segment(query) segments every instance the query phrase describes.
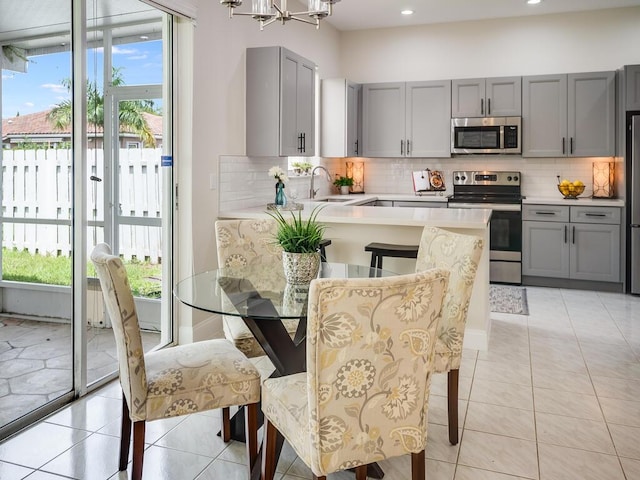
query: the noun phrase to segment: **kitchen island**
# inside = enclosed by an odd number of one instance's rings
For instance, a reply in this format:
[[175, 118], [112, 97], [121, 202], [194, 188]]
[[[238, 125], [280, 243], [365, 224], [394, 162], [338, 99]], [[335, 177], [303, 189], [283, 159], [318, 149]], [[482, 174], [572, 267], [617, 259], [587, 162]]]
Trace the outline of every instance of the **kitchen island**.
[[[464, 347], [479, 350], [487, 350], [490, 327], [489, 304], [489, 225], [492, 210], [486, 209], [427, 208], [403, 208], [368, 206], [352, 206], [339, 204], [303, 201], [302, 218], [306, 218], [315, 206], [323, 206], [317, 218], [328, 226], [324, 237], [331, 239], [332, 243], [326, 253], [330, 261], [368, 265], [371, 257], [364, 250], [364, 246], [371, 242], [379, 242], [403, 244], [418, 244], [424, 227], [433, 226], [460, 233], [479, 235], [486, 244], [480, 262], [472, 295], [465, 334]], [[241, 218], [268, 218], [265, 207], [250, 208], [221, 212], [220, 219]], [[400, 273], [409, 273], [415, 270], [415, 259], [385, 258], [384, 269]], [[286, 219], [288, 212], [283, 212]]]

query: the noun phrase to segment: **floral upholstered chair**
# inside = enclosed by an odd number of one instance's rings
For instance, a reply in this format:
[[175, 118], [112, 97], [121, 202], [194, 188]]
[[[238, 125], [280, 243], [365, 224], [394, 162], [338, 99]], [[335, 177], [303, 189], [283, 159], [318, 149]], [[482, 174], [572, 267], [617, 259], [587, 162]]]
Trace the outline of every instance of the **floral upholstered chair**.
[[247, 445], [249, 465], [253, 465], [257, 457], [257, 427], [258, 403], [260, 399], [260, 374], [250, 361], [226, 339], [204, 341], [160, 350], [144, 355], [137, 314], [126, 271], [120, 258], [111, 254], [109, 246], [105, 244], [98, 244], [90, 254], [99, 278], [108, 314], [111, 320], [116, 343], [123, 400], [121, 443], [119, 466], [120, 472], [127, 469], [131, 430], [133, 421], [133, 454], [132, 479], [139, 480], [142, 476], [146, 422], [213, 409], [222, 408], [224, 423], [223, 428], [225, 442], [229, 439], [230, 426], [228, 422], [230, 406], [245, 405]]
[[[249, 220], [220, 220], [215, 223], [218, 262], [219, 268], [228, 267], [254, 265], [264, 266], [265, 275], [274, 275], [278, 272], [282, 272], [282, 248], [275, 242], [277, 227], [276, 221], [269, 219], [251, 219]], [[263, 356], [265, 352], [244, 322], [240, 317], [228, 316], [223, 316], [223, 328], [225, 336], [230, 341], [248, 357]], [[283, 324], [289, 333], [294, 337], [298, 324], [298, 320], [284, 320]], [[254, 285], [259, 289], [261, 285]]]
[[391, 277], [360, 279], [315, 279], [310, 284], [307, 333], [307, 372], [265, 380], [263, 384], [262, 408], [265, 416], [265, 429], [263, 449], [262, 480], [271, 480], [275, 472], [277, 432], [285, 437], [301, 459], [311, 468], [315, 479], [340, 470], [356, 468], [356, 480], [365, 479], [368, 464], [392, 457], [412, 454], [413, 480], [424, 480], [427, 430], [428, 401], [436, 333], [449, 273], [445, 270], [434, 269], [428, 272]]
[[479, 237], [454, 233], [435, 227], [425, 227], [420, 241], [416, 267], [416, 271], [422, 271], [433, 268], [444, 268], [450, 271], [449, 285], [444, 302], [442, 313], [442, 320], [438, 328], [434, 372], [439, 373], [448, 372], [448, 418], [450, 443], [454, 445], [458, 443], [458, 394], [459, 370], [468, 309], [477, 270], [483, 248], [483, 240]]

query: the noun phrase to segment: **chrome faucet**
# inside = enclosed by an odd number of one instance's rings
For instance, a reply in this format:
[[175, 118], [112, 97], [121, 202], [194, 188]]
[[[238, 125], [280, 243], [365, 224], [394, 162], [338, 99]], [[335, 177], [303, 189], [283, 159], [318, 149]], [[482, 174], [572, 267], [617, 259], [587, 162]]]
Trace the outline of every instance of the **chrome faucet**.
[[319, 169], [324, 171], [326, 173], [326, 177], [328, 182], [332, 182], [332, 180], [331, 176], [329, 172], [324, 166], [318, 165], [313, 168], [311, 172], [311, 176], [310, 193], [309, 191], [310, 196], [309, 198], [313, 200], [315, 196], [319, 189], [318, 190], [314, 190], [314, 185], [315, 171]]

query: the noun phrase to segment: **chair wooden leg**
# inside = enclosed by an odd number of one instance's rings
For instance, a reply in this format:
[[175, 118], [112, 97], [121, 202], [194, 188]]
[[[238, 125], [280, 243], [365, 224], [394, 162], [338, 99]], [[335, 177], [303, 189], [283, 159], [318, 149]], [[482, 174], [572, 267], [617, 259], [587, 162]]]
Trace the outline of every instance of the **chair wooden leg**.
[[127, 468], [132, 426], [128, 406], [123, 392], [122, 403], [122, 411], [121, 434], [120, 450], [119, 467], [119, 471], [125, 471]]
[[133, 433], [134, 437], [133, 444], [133, 466], [131, 480], [142, 480], [142, 475], [144, 452], [145, 426], [145, 421], [138, 421], [133, 423]]
[[365, 465], [361, 465], [355, 468], [355, 476], [356, 480], [367, 480], [367, 469], [368, 465], [366, 463]]
[[420, 452], [411, 454], [412, 480], [425, 480], [425, 449]]
[[458, 398], [459, 376], [459, 369], [448, 371], [448, 416], [449, 436], [449, 440], [452, 445], [456, 445], [458, 442]]
[[261, 480], [273, 480], [275, 473], [276, 466], [277, 434], [277, 430], [273, 424], [265, 417], [264, 422], [262, 457]]
[[258, 403], [246, 405], [244, 408], [245, 412], [245, 434], [247, 453], [250, 471], [253, 467], [258, 456], [257, 436], [258, 426]]
[[231, 431], [230, 412], [230, 408], [225, 406], [222, 410], [222, 437], [225, 444], [231, 440]]

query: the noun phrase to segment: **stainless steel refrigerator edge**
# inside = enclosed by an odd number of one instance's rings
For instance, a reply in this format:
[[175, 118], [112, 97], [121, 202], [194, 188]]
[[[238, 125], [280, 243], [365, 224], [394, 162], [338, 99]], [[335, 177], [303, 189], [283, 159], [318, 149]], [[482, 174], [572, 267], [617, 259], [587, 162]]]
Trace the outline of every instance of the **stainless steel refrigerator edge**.
[[640, 113], [636, 113], [627, 116], [627, 169], [629, 209], [630, 213], [628, 216], [628, 241], [627, 270], [627, 284], [630, 285], [629, 291], [633, 294], [640, 294]]

